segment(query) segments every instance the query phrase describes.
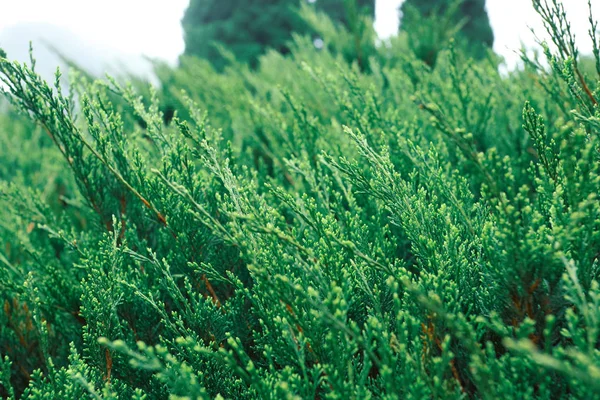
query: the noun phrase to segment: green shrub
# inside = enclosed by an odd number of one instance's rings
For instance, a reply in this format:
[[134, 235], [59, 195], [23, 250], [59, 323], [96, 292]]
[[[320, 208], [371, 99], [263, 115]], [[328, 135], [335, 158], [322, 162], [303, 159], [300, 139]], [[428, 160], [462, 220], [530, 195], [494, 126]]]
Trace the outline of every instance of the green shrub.
[[[392, 54], [388, 48], [373, 49], [367, 73], [334, 45], [315, 50], [310, 37], [295, 36], [289, 58], [272, 51], [261, 58], [256, 71], [235, 63], [217, 73], [207, 61], [187, 59], [175, 71], [159, 65], [162, 90], [140, 88], [145, 96], [115, 81], [94, 81], [74, 72], [68, 93], [45, 82], [29, 67], [0, 58], [0, 75], [13, 108], [0, 116], [0, 290], [4, 309], [0, 312], [1, 396], [31, 399], [156, 399], [165, 398], [292, 399], [501, 398], [505, 399], [600, 398], [600, 296], [598, 260], [600, 253], [599, 161], [600, 123], [598, 80], [579, 72], [576, 49], [558, 4], [535, 3], [549, 26], [563, 26], [552, 36], [560, 51], [545, 50], [551, 69], [529, 60], [525, 69], [502, 77], [492, 63], [472, 61], [451, 46], [441, 53], [433, 70], [408, 54]], [[170, 102], [176, 111], [172, 123], [164, 124], [161, 102]]]

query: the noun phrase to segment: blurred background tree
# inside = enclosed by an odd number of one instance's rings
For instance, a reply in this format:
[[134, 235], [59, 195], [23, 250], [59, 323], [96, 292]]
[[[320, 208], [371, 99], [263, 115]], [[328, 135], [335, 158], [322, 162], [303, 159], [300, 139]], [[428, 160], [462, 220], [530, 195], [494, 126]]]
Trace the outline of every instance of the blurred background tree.
[[402, 16], [400, 23], [400, 30], [406, 32], [411, 46], [419, 58], [432, 67], [435, 63], [439, 51], [445, 46], [448, 40], [456, 35], [463, 44], [469, 54], [478, 59], [485, 57], [488, 48], [493, 48], [494, 36], [485, 6], [485, 0], [405, 0], [400, 9]]
[[360, 14], [370, 16], [373, 20], [375, 16], [375, 0], [315, 0], [313, 3], [317, 9], [328, 14], [332, 20], [343, 23], [346, 27], [351, 28], [353, 24], [353, 18], [352, 14], [356, 11]]
[[[182, 21], [185, 44], [185, 55], [192, 55], [207, 59], [218, 69], [222, 69], [226, 63], [226, 59], [217, 48], [219, 44], [233, 54], [237, 60], [255, 66], [258, 58], [266, 49], [272, 48], [286, 55], [289, 51], [287, 45], [293, 33], [311, 33], [311, 28], [298, 14], [299, 0], [191, 0]], [[375, 0], [316, 0], [308, 2], [319, 10], [326, 12], [331, 18], [348, 26], [353, 19], [348, 10], [355, 10], [368, 13], [374, 18]]]

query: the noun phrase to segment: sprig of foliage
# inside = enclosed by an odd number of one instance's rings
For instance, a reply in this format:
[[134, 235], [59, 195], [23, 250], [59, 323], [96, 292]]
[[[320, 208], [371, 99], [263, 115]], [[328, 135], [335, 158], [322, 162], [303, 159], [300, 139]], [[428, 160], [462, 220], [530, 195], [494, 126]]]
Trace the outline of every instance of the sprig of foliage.
[[[68, 93], [63, 91], [59, 72], [54, 85], [46, 84], [31, 67], [0, 58], [0, 77], [11, 105], [0, 118], [0, 216], [0, 290], [4, 306], [0, 316], [0, 394], [8, 398], [264, 399], [467, 398], [505, 399], [598, 398], [598, 320], [600, 236], [600, 114], [594, 102], [599, 88], [580, 74], [575, 43], [560, 3], [534, 1], [558, 48], [545, 47], [551, 70], [530, 59], [526, 69], [502, 76], [490, 62], [471, 60], [451, 43], [430, 69], [411, 55], [390, 57], [390, 48], [370, 48], [369, 69], [347, 57], [351, 35], [318, 14], [307, 15], [328, 45], [318, 51], [309, 37], [295, 36], [287, 58], [272, 51], [262, 57], [256, 71], [235, 63], [218, 73], [205, 61], [185, 58], [179, 68], [157, 65], [162, 90], [93, 79], [75, 72]], [[176, 110], [173, 120], [165, 120], [166, 104]]]

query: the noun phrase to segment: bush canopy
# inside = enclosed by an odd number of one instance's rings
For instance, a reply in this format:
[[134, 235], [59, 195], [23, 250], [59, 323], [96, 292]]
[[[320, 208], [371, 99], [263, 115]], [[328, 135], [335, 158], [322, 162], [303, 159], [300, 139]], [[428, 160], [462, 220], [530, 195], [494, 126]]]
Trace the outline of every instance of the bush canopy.
[[[317, 27], [326, 45], [317, 50], [310, 35], [294, 35], [287, 56], [269, 50], [253, 69], [236, 60], [219, 72], [206, 60], [185, 57], [180, 67], [155, 66], [162, 85], [156, 89], [140, 81], [96, 80], [73, 69], [66, 91], [59, 71], [53, 84], [36, 75], [34, 58], [27, 66], [0, 56], [0, 76], [8, 103], [0, 105], [0, 396], [12, 399], [600, 399], [600, 205], [600, 59], [596, 22], [590, 17], [595, 61], [583, 68], [562, 5], [555, 0], [533, 2], [553, 39], [543, 50], [547, 63], [523, 56], [524, 68], [502, 75], [490, 59], [474, 60], [450, 40], [432, 68], [418, 59], [401, 37], [386, 46], [370, 46], [359, 64], [352, 32], [309, 9], [304, 17]], [[166, 121], [160, 109], [170, 103], [175, 117]]]

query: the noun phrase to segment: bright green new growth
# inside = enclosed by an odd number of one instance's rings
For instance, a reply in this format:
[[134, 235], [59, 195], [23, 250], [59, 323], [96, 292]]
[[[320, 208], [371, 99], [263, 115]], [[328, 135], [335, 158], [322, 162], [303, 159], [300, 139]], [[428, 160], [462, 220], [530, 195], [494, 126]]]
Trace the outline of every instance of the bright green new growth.
[[[452, 46], [441, 53], [433, 70], [400, 49], [372, 48], [367, 71], [345, 57], [352, 34], [313, 14], [305, 14], [331, 45], [316, 51], [310, 37], [295, 35], [288, 58], [271, 51], [261, 58], [256, 71], [237, 63], [219, 74], [204, 60], [186, 59], [178, 70], [158, 65], [163, 91], [144, 88], [144, 96], [116, 81], [92, 81], [74, 72], [68, 94], [61, 90], [59, 73], [54, 86], [46, 83], [29, 67], [0, 57], [0, 75], [12, 105], [0, 114], [0, 291], [4, 305], [0, 317], [0, 396], [29, 399], [388, 399], [463, 398], [506, 399], [600, 399], [600, 296], [598, 259], [600, 255], [600, 112], [598, 108], [600, 70], [583, 69], [561, 5], [534, 1], [552, 34], [554, 47], [545, 47], [550, 69], [528, 59], [525, 69], [504, 77], [489, 63], [470, 60]], [[167, 126], [159, 110], [163, 101], [176, 105], [177, 117]], [[595, 23], [590, 37], [598, 47]]]

